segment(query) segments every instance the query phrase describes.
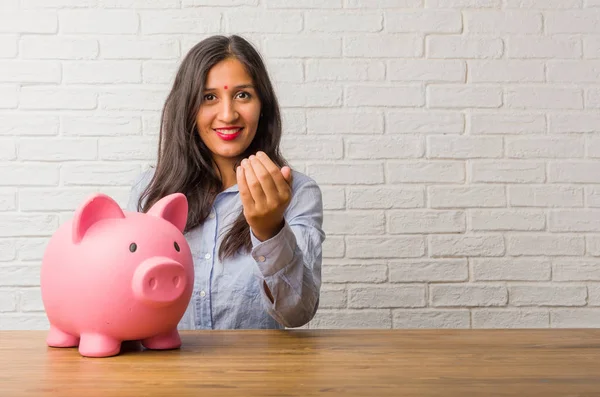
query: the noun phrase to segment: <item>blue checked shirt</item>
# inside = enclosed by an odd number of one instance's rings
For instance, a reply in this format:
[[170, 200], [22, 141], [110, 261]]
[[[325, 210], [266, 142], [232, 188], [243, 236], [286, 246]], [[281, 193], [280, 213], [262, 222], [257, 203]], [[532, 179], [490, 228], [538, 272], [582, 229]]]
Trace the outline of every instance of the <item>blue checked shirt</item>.
[[[184, 234], [193, 254], [195, 272], [194, 291], [186, 312], [177, 329], [278, 329], [302, 326], [312, 319], [318, 307], [321, 282], [322, 245], [326, 235], [322, 229], [323, 216], [321, 191], [315, 181], [298, 171], [293, 171], [292, 199], [284, 214], [285, 226], [277, 235], [262, 243], [251, 233], [252, 249], [250, 253], [239, 254], [222, 262], [218, 258], [218, 249], [224, 233], [242, 210], [242, 206], [237, 185], [232, 186], [217, 195], [209, 216], [204, 223]], [[137, 211], [137, 201], [146, 186], [150, 181], [154, 170], [150, 169], [139, 176], [134, 182], [126, 209], [130, 211]], [[273, 304], [263, 289], [263, 280], [267, 284], [274, 299]]]

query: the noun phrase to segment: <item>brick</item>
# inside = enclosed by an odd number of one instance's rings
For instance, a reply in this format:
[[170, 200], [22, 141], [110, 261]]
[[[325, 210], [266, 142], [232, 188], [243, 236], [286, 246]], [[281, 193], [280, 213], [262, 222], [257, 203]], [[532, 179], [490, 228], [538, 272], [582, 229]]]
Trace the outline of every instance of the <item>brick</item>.
[[40, 288], [29, 288], [20, 290], [20, 310], [23, 312], [42, 312], [45, 310], [42, 299], [41, 292]]
[[10, 109], [11, 108], [17, 108], [19, 101], [19, 91], [17, 86], [0, 86], [0, 108]]
[[0, 164], [0, 186], [54, 186], [58, 185], [59, 179], [59, 166], [54, 164], [40, 163], [36, 164], [30, 163], [25, 164], [15, 163], [10, 163], [8, 164]]
[[552, 269], [550, 260], [545, 258], [475, 258], [470, 260], [473, 271], [473, 279], [477, 281], [550, 281]]
[[558, 134], [569, 133], [593, 133], [600, 132], [600, 115], [596, 114], [584, 113], [549, 113], [549, 132]]
[[425, 206], [424, 189], [420, 187], [401, 187], [380, 186], [376, 187], [350, 187], [348, 190], [348, 208], [357, 209], [380, 209], [403, 208], [421, 208]]
[[139, 88], [113, 88], [101, 91], [98, 101], [100, 109], [109, 110], [162, 110], [165, 100], [168, 94], [165, 89]]
[[466, 281], [468, 278], [468, 267], [466, 259], [447, 259], [439, 260], [431, 259], [424, 261], [417, 261], [393, 262], [389, 264], [389, 276], [390, 282], [439, 282]]
[[549, 230], [555, 232], [596, 232], [600, 231], [600, 210], [578, 209], [572, 210], [554, 210], [549, 213]]
[[589, 136], [585, 138], [587, 138], [586, 147], [587, 145], [586, 151], [587, 157], [596, 158], [600, 157], [600, 138], [595, 136]]
[[16, 142], [12, 139], [4, 138], [0, 140], [0, 161], [7, 161], [16, 159]]
[[58, 28], [58, 19], [55, 12], [49, 11], [23, 11], [15, 9], [4, 9], [0, 17], [0, 33], [56, 33]]
[[393, 328], [398, 329], [466, 329], [470, 328], [470, 315], [468, 310], [444, 310], [422, 309], [406, 309], [402, 310], [393, 310]]
[[22, 7], [25, 9], [53, 8], [84, 8], [93, 7], [97, 5], [98, 0], [21, 0]]
[[293, 137], [284, 137], [282, 140], [281, 149], [287, 159], [291, 160], [295, 159], [302, 160], [338, 160], [343, 158], [344, 144], [341, 137], [321, 137], [317, 140], [310, 136], [302, 137], [295, 136]]
[[578, 88], [533, 87], [510, 87], [506, 89], [506, 105], [511, 108], [538, 109], [579, 109], [583, 108], [583, 97], [582, 90]]
[[[36, 188], [22, 188], [19, 192], [19, 207], [21, 211], [73, 211], [77, 209], [85, 199], [95, 191], [95, 189], [86, 188], [80, 189], [74, 189], [54, 188], [50, 189]], [[42, 196], [44, 200], [40, 200]]]
[[[0, 211], [16, 211], [17, 209], [16, 193], [16, 189], [12, 188], [0, 188]], [[2, 248], [6, 249], [8, 253], [9, 249], [2, 244], [4, 242], [0, 241], [0, 261], [2, 257], [1, 254]]]
[[[343, 89], [341, 85], [316, 83], [304, 83], [300, 84], [290, 83], [282, 83], [278, 85], [278, 98], [282, 107], [338, 107], [342, 105], [342, 94]], [[315, 96], [313, 92], [320, 91], [321, 95]]]
[[343, 237], [328, 236], [323, 243], [323, 258], [340, 258], [344, 257], [345, 253], [345, 243]]
[[600, 7], [600, 1], [598, 0], [584, 0], [585, 4], [585, 7]]
[[397, 60], [389, 61], [387, 73], [391, 81], [399, 81], [412, 82], [416, 81], [435, 82], [466, 82], [466, 65], [464, 61], [460, 60], [428, 60]]
[[379, 211], [326, 211], [324, 214], [324, 223], [328, 234], [356, 235], [367, 234], [385, 234], [385, 218], [383, 212]]
[[14, 213], [10, 214], [0, 213], [0, 237], [36, 236], [45, 235], [49, 235], [55, 232], [56, 228], [58, 228], [58, 216], [52, 215]]
[[588, 306], [599, 306], [600, 304], [600, 285], [595, 283], [594, 284], [590, 283], [587, 284], [588, 296]]
[[154, 114], [150, 113], [146, 113], [146, 114], [142, 116], [142, 131], [143, 135], [148, 135], [158, 137], [160, 129], [161, 117], [159, 112], [154, 112]]
[[504, 255], [505, 250], [504, 241], [502, 236], [496, 235], [431, 235], [429, 238], [429, 247], [428, 251], [431, 257], [455, 257], [478, 256], [483, 256], [492, 257]]
[[0, 266], [0, 286], [16, 287], [21, 286], [39, 286], [40, 278], [40, 267], [21, 264], [17, 266]]
[[483, 307], [502, 306], [506, 305], [508, 298], [506, 287], [493, 285], [477, 285], [463, 284], [459, 285], [439, 284], [432, 284], [430, 287], [430, 297], [432, 305], [436, 307]]
[[[423, 88], [419, 86], [407, 85], [397, 85], [388, 84], [384, 85], [350, 85], [345, 88], [345, 105], [349, 107], [380, 106], [409, 107], [419, 107], [425, 105], [425, 97]], [[402, 95], [398, 95], [398, 92], [402, 92]]]
[[105, 59], [150, 59], [154, 60], [163, 59], [175, 59], [179, 58], [179, 43], [176, 39], [168, 38], [159, 38], [155, 37], [149, 38], [137, 38], [126, 36], [121, 36], [117, 37], [102, 37], [99, 44], [102, 58]]
[[337, 187], [321, 186], [323, 205], [323, 210], [332, 210], [345, 209], [345, 192], [344, 187]]
[[[364, 138], [345, 138], [345, 157], [348, 159], [389, 159], [412, 158], [418, 158], [423, 157], [425, 150], [424, 140], [420, 137], [416, 136], [398, 135], [394, 136], [381, 136], [370, 138], [366, 143]], [[321, 138], [317, 144], [321, 145], [327, 144], [325, 139], [324, 143]]]
[[[306, 61], [306, 81], [310, 82], [317, 81], [381, 81], [385, 79], [385, 63], [376, 61], [366, 61], [355, 59], [335, 59], [325, 60], [314, 59]], [[294, 64], [298, 63], [294, 60]]]
[[510, 304], [517, 306], [585, 306], [587, 297], [587, 291], [585, 286], [562, 286], [540, 285], [515, 285], [509, 287]]
[[268, 67], [271, 79], [275, 82], [283, 82], [300, 83], [304, 81], [304, 68], [303, 63], [294, 60], [283, 59], [279, 60], [271, 60], [267, 66]]
[[405, 133], [410, 134], [414, 133], [435, 134], [460, 134], [464, 132], [465, 126], [464, 115], [458, 111], [444, 112], [430, 111], [429, 109], [425, 112], [416, 112], [407, 110], [399, 111], [391, 110], [386, 112], [386, 132], [393, 134]]
[[132, 10], [71, 10], [59, 11], [59, 24], [61, 33], [70, 34], [133, 34], [138, 32], [139, 25], [138, 22], [138, 16], [136, 12]]
[[546, 120], [544, 114], [521, 114], [510, 112], [512, 113], [479, 113], [470, 115], [470, 134], [476, 135], [481, 134], [542, 134], [546, 132]]
[[384, 129], [383, 114], [378, 111], [366, 111], [358, 109], [356, 111], [348, 109], [308, 109], [306, 117], [308, 134], [337, 134], [341, 133], [346, 134], [382, 134]]
[[548, 82], [581, 83], [600, 83], [600, 61], [584, 60], [586, 61], [551, 61], [547, 63], [547, 74]]
[[389, 309], [381, 310], [328, 310], [319, 310], [309, 325], [310, 329], [391, 329], [391, 315]]
[[566, 33], [600, 33], [600, 26], [598, 22], [600, 19], [600, 10], [587, 9], [585, 10], [571, 10], [551, 11], [545, 12], [545, 32], [549, 34]]
[[583, 258], [573, 259], [562, 259], [558, 258], [553, 261], [552, 275], [553, 281], [600, 281], [600, 268], [598, 265], [598, 259], [592, 259]]
[[581, 8], [582, 0], [506, 0], [505, 7], [508, 8], [517, 8], [540, 9], [553, 9], [557, 8], [560, 9]]
[[21, 92], [20, 107], [24, 109], [42, 109], [46, 110], [65, 109], [82, 110], [95, 109], [97, 106], [97, 98], [98, 94], [92, 90], [81, 88], [66, 88], [62, 86], [26, 86], [21, 88]]
[[45, 251], [51, 236], [45, 237], [29, 237], [16, 239], [15, 246], [17, 250], [17, 254], [19, 259], [25, 261], [40, 261], [43, 257]]
[[421, 57], [423, 54], [423, 39], [419, 35], [413, 34], [390, 34], [378, 33], [378, 34], [344, 35], [343, 52], [344, 57], [351, 58], [355, 57], [372, 58], [406, 58]]
[[438, 108], [497, 108], [501, 106], [503, 93], [501, 88], [464, 86], [448, 85], [429, 85], [427, 88], [427, 103], [429, 107]]
[[409, 307], [423, 307], [426, 305], [425, 296], [425, 285], [404, 285], [378, 285], [359, 287], [349, 286], [349, 293], [348, 304], [350, 308], [386, 308]]
[[422, 257], [425, 252], [425, 246], [423, 236], [406, 236], [384, 237], [358, 237], [350, 236], [345, 238], [348, 244], [346, 250], [346, 256], [349, 258], [363, 259], [376, 258], [409, 258]]
[[84, 160], [94, 160], [98, 158], [97, 140], [74, 138], [60, 138], [24, 138], [19, 141], [19, 159], [29, 161], [59, 161]]
[[565, 234], [555, 234], [551, 235], [545, 234], [516, 234], [506, 236], [506, 244], [507, 254], [513, 256], [530, 256], [534, 255], [553, 256], [576, 256], [584, 254], [584, 237]]
[[95, 61], [93, 62], [78, 62], [74, 63], [68, 62], [63, 63], [64, 72], [63, 82], [70, 84], [80, 84], [137, 83], [141, 83], [142, 79], [142, 70], [141, 63], [136, 61]]
[[142, 79], [144, 83], [159, 84], [167, 84], [172, 85], [179, 65], [178, 63], [171, 61], [145, 61], [142, 66]]
[[[198, 34], [216, 32], [220, 30], [222, 16], [220, 12], [209, 11], [205, 9], [187, 9], [183, 10], [161, 10], [143, 11], [139, 12], [141, 31], [142, 35], [163, 34]], [[249, 14], [248, 18], [254, 20]], [[238, 28], [244, 30], [239, 25]]]
[[320, 291], [320, 295], [319, 308], [343, 308], [347, 307], [347, 291], [345, 287], [323, 285]]
[[10, 61], [0, 61], [0, 70], [4, 71], [0, 77], [0, 82], [17, 83], [60, 83], [61, 79], [61, 66], [59, 62], [43, 61], [26, 61], [12, 60]]
[[26, 36], [21, 38], [20, 45], [20, 56], [25, 59], [39, 59], [62, 60], [94, 59], [99, 55], [99, 45], [97, 40], [88, 38], [68, 38], [60, 36]]
[[553, 137], [549, 138], [543, 137], [523, 137], [513, 138], [506, 138], [505, 145], [506, 157], [513, 158], [522, 158], [526, 159], [541, 158], [572, 158], [583, 157], [585, 149], [584, 145], [584, 141], [582, 137], [571, 137], [561, 138]]
[[465, 181], [465, 170], [464, 163], [460, 161], [451, 161], [435, 160], [437, 161], [419, 162], [393, 162], [391, 161], [387, 163], [387, 182], [392, 184], [401, 183], [460, 183]]
[[385, 8], [417, 8], [422, 7], [423, 0], [344, 0], [344, 6], [347, 8], [372, 8], [376, 9]]
[[585, 58], [600, 59], [600, 36], [589, 36], [583, 38], [583, 54]]
[[387, 266], [379, 264], [351, 264], [349, 265], [331, 265], [323, 266], [323, 282], [330, 283], [381, 283], [387, 281]]
[[472, 312], [472, 327], [476, 329], [515, 329], [548, 328], [550, 320], [549, 312], [545, 310], [534, 309], [530, 310], [526, 309], [474, 309]]
[[[600, 207], [600, 187], [594, 186], [588, 186], [590, 187], [585, 187], [585, 198], [586, 206], [589, 207]], [[583, 188], [579, 188], [582, 189], [583, 191]]]
[[554, 183], [600, 183], [600, 164], [594, 161], [572, 161], [568, 162], [549, 162], [549, 182]]
[[48, 330], [49, 326], [47, 315], [44, 313], [29, 313], [25, 314], [19, 313], [8, 313], [3, 315], [2, 315], [0, 323], [0, 330]]
[[446, 135], [444, 136], [427, 136], [428, 158], [451, 159], [488, 158], [495, 158], [502, 157], [503, 145], [501, 137], [487, 137], [457, 136]]
[[500, 8], [503, 0], [425, 0], [425, 7], [430, 8]]
[[505, 188], [501, 186], [471, 185], [466, 187], [442, 186], [428, 186], [429, 207], [434, 208], [457, 208], [480, 207], [506, 207], [506, 197]]
[[16, 291], [8, 290], [0, 290], [0, 313], [13, 312], [17, 311], [17, 295]]
[[119, 160], [123, 161], [130, 160], [153, 160], [156, 158], [157, 142], [154, 138], [141, 137], [111, 138], [101, 138], [98, 145], [99, 157], [100, 160]]
[[13, 261], [16, 257], [16, 247], [14, 239], [0, 239], [0, 261], [4, 262], [9, 261]]
[[[303, 15], [299, 12], [277, 11], [255, 11], [251, 9], [246, 9], [242, 11], [234, 11], [225, 14], [225, 20], [226, 26], [235, 27], [236, 30], [246, 32], [275, 33], [299, 33], [303, 27]], [[215, 31], [216, 27], [207, 31]]]
[[549, 58], [565, 59], [574, 58], [580, 58], [582, 55], [582, 39], [578, 37], [566, 36], [539, 37], [533, 36], [509, 36], [506, 42], [508, 58], [528, 58], [532, 59]]
[[18, 46], [19, 36], [15, 35], [0, 35], [0, 58], [13, 58], [17, 56], [18, 50]]
[[310, 32], [380, 32], [383, 28], [383, 16], [381, 12], [373, 11], [350, 12], [336, 10], [338, 11], [306, 11], [304, 14], [304, 30]]
[[468, 10], [463, 12], [464, 24], [466, 33], [487, 34], [501, 34], [505, 33], [514, 34], [529, 34], [542, 33], [542, 16], [541, 12], [502, 10], [504, 11], [482, 10]]
[[461, 33], [462, 27], [462, 19], [460, 11], [456, 10], [404, 10], [400, 11], [387, 11], [385, 14], [385, 29], [389, 32], [411, 32], [434, 33]]
[[[318, 0], [266, 0], [266, 8], [280, 8], [284, 9], [291, 8], [307, 9], [305, 8], [313, 9], [326, 8], [328, 9], [341, 8], [343, 4], [343, 0], [333, 0], [325, 2]], [[254, 3], [258, 3], [258, 0], [240, 0], [247, 3], [251, 2], [255, 5]], [[222, 0], [209, 0], [218, 3], [222, 3]], [[204, 2], [207, 0], [200, 0], [199, 1]], [[232, 0], [235, 1], [241, 1], [239, 0]], [[191, 0], [183, 0], [185, 1], [189, 1]], [[192, 0], [195, 1], [199, 0]]]
[[391, 211], [387, 213], [387, 229], [390, 234], [404, 234], [421, 233], [425, 234], [434, 233], [445, 233], [464, 232], [466, 228], [465, 212], [461, 211], [420, 210], [411, 209], [404, 211]]
[[484, 60], [480, 61], [474, 60], [468, 61], [469, 77], [468, 75], [469, 82], [476, 83], [493, 83], [516, 82], [545, 82], [545, 75], [544, 62], [536, 60]]
[[575, 310], [571, 309], [554, 309], [550, 311], [551, 328], [596, 328], [600, 327], [600, 309], [581, 309]]
[[301, 109], [281, 109], [282, 125], [282, 129], [288, 134], [306, 134], [307, 127], [307, 123], [306, 112]]
[[600, 108], [600, 89], [587, 89], [585, 95], [585, 107], [588, 108]]
[[264, 53], [265, 57], [274, 58], [298, 57], [315, 58], [341, 57], [342, 53], [342, 42], [341, 38], [333, 37], [330, 35], [323, 36], [319, 35], [314, 35], [298, 36], [294, 35], [289, 37], [285, 36], [280, 36], [266, 37], [264, 40]]
[[502, 40], [497, 38], [467, 37], [457, 35], [442, 36], [444, 35], [437, 36], [433, 35], [426, 38], [426, 52], [427, 58], [451, 58], [458, 59], [462, 58], [481, 59], [492, 59], [499, 58], [503, 55], [504, 49], [504, 45]]
[[508, 231], [512, 230], [527, 231], [540, 231], [544, 230], [546, 226], [545, 215], [544, 211], [530, 210], [473, 210], [469, 212], [469, 220], [470, 230], [477, 231]]
[[76, 116], [66, 115], [62, 116], [61, 131], [63, 135], [70, 136], [113, 136], [136, 135], [141, 134], [142, 124], [139, 116], [96, 116], [92, 117], [86, 116]]
[[583, 189], [578, 187], [562, 186], [549, 186], [541, 185], [539, 186], [509, 186], [509, 198], [510, 206], [519, 207], [542, 207], [546, 208], [559, 207], [583, 207]]
[[112, 186], [130, 186], [136, 177], [141, 173], [141, 169], [138, 164], [118, 163], [113, 164], [109, 163], [96, 164], [94, 163], [67, 163], [62, 165], [61, 170], [61, 179], [64, 186], [78, 186], [83, 185], [96, 186], [100, 185], [105, 187]]
[[[154, 9], [156, 8], [161, 9], [176, 8], [180, 8], [181, 4], [181, 0], [98, 0], [101, 8], [110, 8], [143, 9]], [[191, 0], [184, 0], [185, 2], [189, 2]]]
[[546, 177], [545, 164], [541, 162], [524, 161], [516, 160], [512, 161], [508, 160], [502, 161], [474, 160], [471, 164], [471, 182], [506, 183], [541, 183], [545, 181]]
[[307, 168], [308, 174], [320, 184], [343, 185], [365, 184], [370, 185], [383, 183], [384, 179], [383, 166], [379, 163], [359, 163], [345, 164], [339, 162], [335, 164], [321, 163], [309, 164]]

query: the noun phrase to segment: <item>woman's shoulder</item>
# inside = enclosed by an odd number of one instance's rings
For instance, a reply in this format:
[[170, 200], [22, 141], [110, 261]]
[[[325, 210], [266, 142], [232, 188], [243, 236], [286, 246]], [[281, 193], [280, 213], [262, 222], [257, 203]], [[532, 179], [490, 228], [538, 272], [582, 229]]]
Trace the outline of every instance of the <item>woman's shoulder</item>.
[[296, 192], [300, 189], [307, 187], [313, 187], [320, 190], [318, 185], [316, 181], [312, 178], [306, 174], [298, 170], [292, 169], [292, 178], [293, 176], [292, 185], [292, 192]]

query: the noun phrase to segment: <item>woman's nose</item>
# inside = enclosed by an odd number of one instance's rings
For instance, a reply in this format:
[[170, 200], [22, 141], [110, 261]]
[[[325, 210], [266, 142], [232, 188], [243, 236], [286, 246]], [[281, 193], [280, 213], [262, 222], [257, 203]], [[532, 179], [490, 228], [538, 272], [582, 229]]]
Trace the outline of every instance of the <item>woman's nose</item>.
[[238, 114], [235, 108], [235, 107], [231, 101], [224, 101], [222, 106], [220, 110], [220, 118], [225, 122], [231, 122], [235, 121], [238, 117]]

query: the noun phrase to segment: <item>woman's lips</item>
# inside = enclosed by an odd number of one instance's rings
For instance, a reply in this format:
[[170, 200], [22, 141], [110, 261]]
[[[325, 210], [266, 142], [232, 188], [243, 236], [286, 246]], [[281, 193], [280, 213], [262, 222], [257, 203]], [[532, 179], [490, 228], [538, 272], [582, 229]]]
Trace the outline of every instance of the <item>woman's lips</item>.
[[217, 135], [222, 139], [228, 141], [232, 140], [236, 138], [240, 135], [243, 128], [239, 127], [235, 127], [237, 128], [224, 128], [214, 129]]

